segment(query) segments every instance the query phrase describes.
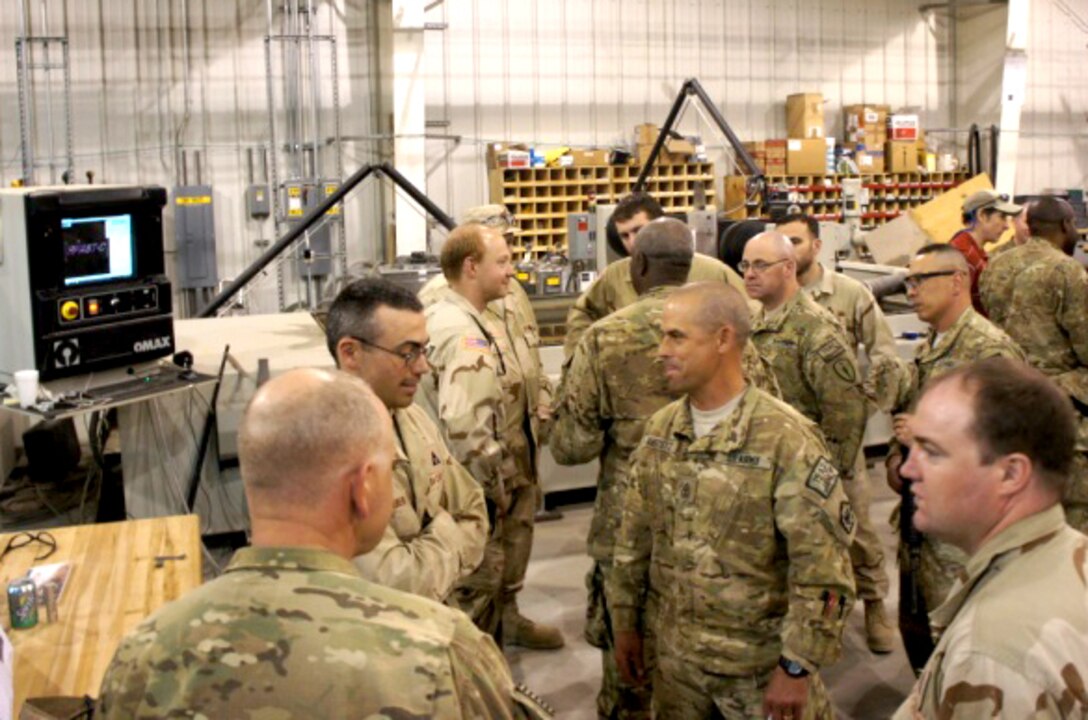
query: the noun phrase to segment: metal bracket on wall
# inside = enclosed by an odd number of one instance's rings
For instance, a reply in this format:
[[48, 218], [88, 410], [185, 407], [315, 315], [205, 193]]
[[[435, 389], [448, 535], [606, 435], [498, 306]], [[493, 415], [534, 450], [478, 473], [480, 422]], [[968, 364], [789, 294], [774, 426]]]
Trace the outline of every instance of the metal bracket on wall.
[[689, 78], [683, 84], [675, 100], [633, 187], [633, 192], [641, 192], [651, 174], [654, 165], [667, 139], [673, 131], [675, 125], [682, 111], [693, 96], [701, 102], [713, 122], [729, 142], [745, 172], [758, 184], [763, 183], [763, 173], [729, 125], [720, 111], [696, 78]]
[[389, 163], [381, 163], [376, 165], [364, 165], [320, 203], [312, 207], [295, 225], [210, 301], [200, 314], [202, 318], [216, 317], [218, 311], [281, 254], [302, 237], [313, 226], [322, 220], [327, 212], [343, 200], [345, 196], [372, 174], [383, 175], [397, 185], [414, 200], [433, 218], [449, 231], [456, 226], [455, 221]]

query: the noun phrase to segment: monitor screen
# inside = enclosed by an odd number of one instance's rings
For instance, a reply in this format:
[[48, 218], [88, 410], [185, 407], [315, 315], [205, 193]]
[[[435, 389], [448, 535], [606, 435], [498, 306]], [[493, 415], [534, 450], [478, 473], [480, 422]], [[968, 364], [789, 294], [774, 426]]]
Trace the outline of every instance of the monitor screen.
[[108, 216], [61, 219], [65, 287], [134, 277], [135, 270], [134, 259], [133, 222], [131, 214], [121, 214]]

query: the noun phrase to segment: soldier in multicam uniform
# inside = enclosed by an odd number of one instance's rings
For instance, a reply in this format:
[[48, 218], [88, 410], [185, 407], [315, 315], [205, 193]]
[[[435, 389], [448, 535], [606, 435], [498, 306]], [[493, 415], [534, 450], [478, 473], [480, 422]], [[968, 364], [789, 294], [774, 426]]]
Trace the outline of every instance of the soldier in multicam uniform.
[[[539, 328], [529, 296], [519, 283], [511, 282], [509, 294], [488, 303], [484, 316], [494, 323], [497, 338], [501, 335], [516, 339], [521, 346], [514, 348], [526, 356], [526, 381], [529, 387], [530, 416], [533, 422], [537, 446], [546, 442], [550, 426], [553, 388], [542, 368], [539, 349], [541, 344]], [[462, 215], [461, 224], [478, 224], [499, 230], [510, 245], [519, 233], [517, 220], [504, 205], [497, 204], [472, 207]], [[419, 291], [419, 298], [425, 307], [432, 305], [448, 292], [449, 285], [443, 273], [431, 278]]]
[[[592, 323], [636, 301], [638, 294], [631, 280], [629, 257], [609, 264], [593, 284], [579, 297], [568, 313], [566, 320], [566, 335], [564, 345], [564, 357], [570, 359], [582, 335]], [[664, 210], [656, 200], [644, 193], [634, 193], [623, 198], [616, 206], [612, 218], [625, 249], [630, 254], [638, 231], [651, 221], [664, 216]], [[743, 291], [742, 281], [733, 270], [715, 258], [695, 253], [688, 277], [689, 281], [720, 281]]]
[[1083, 532], [1088, 532], [1088, 277], [1080, 263], [1071, 257], [1078, 240], [1072, 208], [1064, 199], [1045, 197], [1032, 202], [1027, 210], [1030, 239], [993, 258], [981, 278], [982, 298], [992, 320], [1022, 347], [1030, 364], [1039, 369], [1066, 392], [1078, 413], [1078, 439], [1074, 467], [1063, 503], [1069, 525]]
[[1032, 367], [1006, 359], [990, 359], [955, 369], [927, 388], [909, 422], [914, 441], [902, 475], [911, 479], [917, 507], [912, 520], [920, 530], [957, 546], [969, 557], [963, 576], [931, 618], [942, 637], [910, 696], [895, 715], [895, 720], [963, 720], [979, 718], [1063, 719], [1088, 717], [1088, 538], [1066, 525], [1060, 503], [1073, 459], [1076, 433], [1074, 414], [1064, 393]]
[[[797, 278], [804, 292], [820, 305], [833, 313], [843, 326], [854, 348], [864, 346], [869, 362], [869, 370], [863, 384], [866, 396], [881, 410], [890, 411], [903, 374], [908, 371], [898, 357], [892, 332], [872, 293], [861, 282], [826, 268], [816, 259], [822, 246], [818, 222], [809, 215], [795, 214], [784, 217], [775, 228], [793, 243], [797, 262]], [[889, 581], [885, 570], [883, 545], [870, 516], [870, 486], [863, 449], [859, 445], [852, 478], [844, 486], [859, 521], [851, 554], [858, 596], [864, 602], [867, 645], [873, 652], [890, 653], [896, 646], [896, 629], [886, 615], [884, 600], [888, 593]]]
[[839, 656], [844, 618], [855, 597], [848, 556], [855, 520], [834, 465], [815, 425], [784, 403], [745, 383], [741, 367], [742, 350], [748, 334], [747, 301], [734, 289], [715, 283], [699, 283], [675, 290], [668, 298], [661, 318], [664, 337], [659, 350], [669, 391], [687, 395], [654, 414], [647, 422], [641, 442], [634, 453], [606, 592], [614, 629], [617, 663], [626, 682], [635, 684], [644, 679], [643, 637], [652, 634], [657, 658], [653, 679], [655, 716], [672, 720], [709, 717], [793, 719], [831, 717], [830, 703], [815, 671]]
[[450, 290], [425, 311], [430, 342], [429, 359], [434, 368], [417, 399], [442, 430], [453, 454], [483, 487], [494, 526], [480, 568], [455, 589], [453, 598], [487, 633], [502, 630], [501, 640], [535, 649], [554, 649], [564, 645], [558, 629], [533, 622], [519, 613], [516, 598], [523, 584], [531, 550], [534, 518], [539, 499], [534, 418], [529, 411], [534, 389], [528, 379], [533, 367], [523, 338], [512, 337], [485, 316], [487, 304], [506, 295], [513, 275], [510, 250], [499, 231], [480, 224], [466, 224], [452, 231], [442, 251], [441, 262]]
[[392, 465], [396, 456], [389, 413], [362, 381], [339, 371], [294, 370], [265, 383], [248, 407], [239, 432], [239, 456], [252, 522], [252, 546], [239, 551], [223, 575], [159, 610], [122, 641], [105, 675], [95, 716], [107, 719], [196, 717], [217, 718], [276, 717], [285, 720], [390, 717], [494, 718], [547, 717], [538, 705], [513, 687], [508, 667], [494, 643], [457, 610], [362, 579], [350, 558], [379, 544], [392, 511]]
[[[959, 366], [981, 359], [992, 357], [1023, 359], [1023, 352], [1006, 334], [972, 308], [969, 268], [962, 254], [951, 245], [935, 244], [922, 247], [911, 261], [906, 279], [907, 295], [920, 319], [930, 325], [930, 333], [918, 349], [911, 377], [900, 393], [895, 420], [896, 437], [891, 444], [886, 462], [889, 483], [896, 492], [902, 492], [897, 473], [902, 457], [901, 447], [910, 444], [907, 412], [927, 382]], [[926, 611], [941, 605], [955, 579], [960, 576], [966, 558], [958, 548], [926, 536], [921, 543], [917, 572], [913, 579], [921, 589], [921, 602], [913, 602], [915, 612], [909, 617], [907, 603], [900, 602], [900, 627], [910, 659], [916, 668], [920, 667], [932, 649], [929, 632], [912, 630], [912, 622], [923, 626]], [[906, 568], [912, 564], [908, 555], [910, 548], [900, 543], [900, 566]]]
[[394, 466], [394, 513], [383, 538], [374, 550], [354, 560], [364, 578], [401, 590], [414, 593], [442, 602], [448, 596], [455, 583], [478, 568], [490, 530], [482, 489], [447, 449], [440, 432], [424, 410], [412, 404], [418, 385], [430, 369], [426, 361], [427, 333], [422, 304], [411, 292], [383, 279], [363, 279], [344, 288], [331, 305], [326, 322], [327, 345], [340, 368], [368, 382], [393, 417], [397, 456]]

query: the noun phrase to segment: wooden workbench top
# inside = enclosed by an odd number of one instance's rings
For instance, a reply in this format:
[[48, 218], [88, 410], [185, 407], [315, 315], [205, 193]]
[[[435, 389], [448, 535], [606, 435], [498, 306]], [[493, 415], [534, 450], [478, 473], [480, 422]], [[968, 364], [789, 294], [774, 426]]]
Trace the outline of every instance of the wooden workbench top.
[[[195, 514], [94, 525], [75, 526], [46, 530], [56, 539], [57, 549], [48, 559], [35, 560], [47, 547], [36, 541], [7, 553], [0, 562], [0, 577], [5, 585], [35, 565], [68, 562], [72, 568], [58, 606], [58, 622], [48, 623], [44, 606], [39, 606], [39, 624], [32, 629], [12, 630], [6, 606], [0, 621], [14, 646], [15, 662], [15, 718], [27, 698], [60, 695], [97, 697], [102, 677], [122, 637], [156, 609], [202, 584], [199, 520]], [[7, 546], [14, 533], [0, 534], [0, 551]], [[163, 561], [156, 567], [156, 557], [185, 555], [184, 559]]]

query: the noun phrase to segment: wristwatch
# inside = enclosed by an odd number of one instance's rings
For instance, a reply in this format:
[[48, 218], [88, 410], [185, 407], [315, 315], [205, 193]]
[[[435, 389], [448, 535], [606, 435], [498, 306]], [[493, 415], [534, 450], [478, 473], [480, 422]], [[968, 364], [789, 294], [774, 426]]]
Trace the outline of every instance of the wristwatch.
[[779, 667], [783, 669], [786, 674], [790, 677], [796, 679], [807, 677], [810, 673], [798, 662], [794, 660], [790, 660], [784, 657], [780, 657], [778, 663]]

